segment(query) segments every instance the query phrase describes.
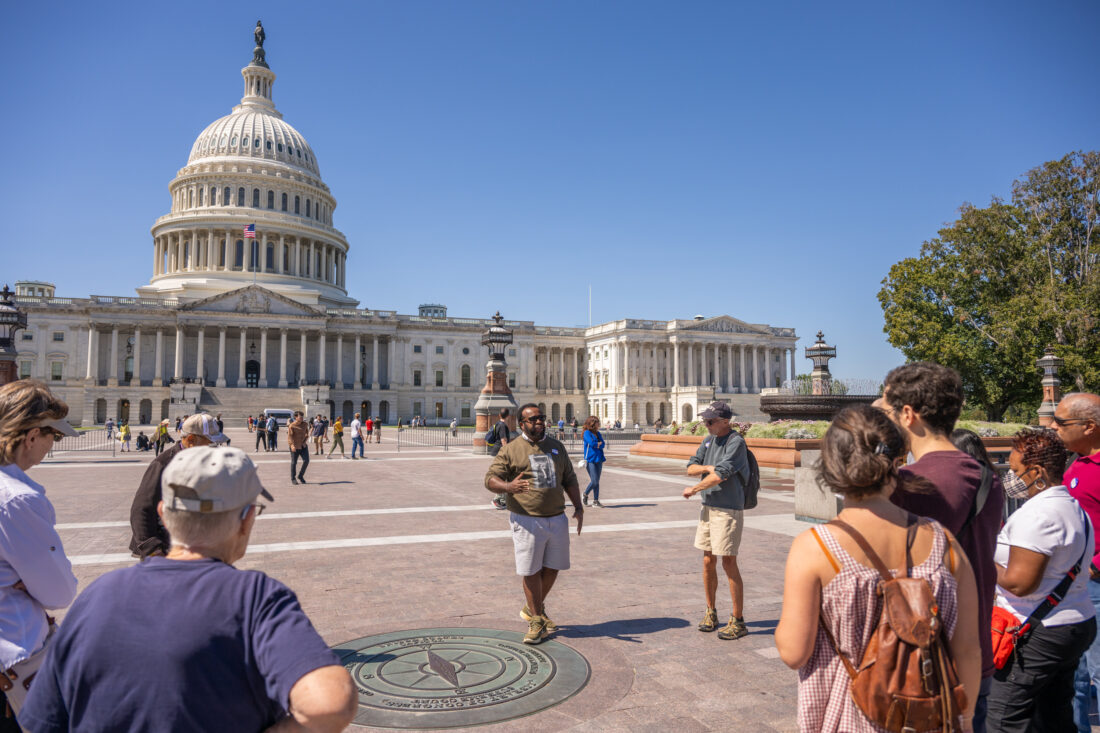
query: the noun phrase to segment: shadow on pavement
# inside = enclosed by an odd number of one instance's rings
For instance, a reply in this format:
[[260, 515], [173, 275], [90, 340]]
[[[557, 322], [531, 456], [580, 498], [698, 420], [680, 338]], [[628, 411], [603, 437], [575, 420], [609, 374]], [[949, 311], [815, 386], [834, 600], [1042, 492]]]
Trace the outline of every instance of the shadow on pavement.
[[750, 635], [772, 635], [779, 621], [775, 620], [746, 621], [745, 625], [750, 628]]
[[657, 618], [625, 619], [609, 621], [590, 625], [573, 625], [563, 626], [552, 636], [562, 638], [593, 637], [607, 637], [622, 641], [637, 643], [642, 643], [641, 639], [633, 638], [638, 635], [654, 633], [670, 629], [687, 627], [690, 622], [681, 618], [659, 617]]
[[606, 504], [602, 507], [597, 507], [597, 509], [611, 509], [630, 508], [651, 507], [656, 506], [656, 504], [650, 503], [636, 503], [634, 504]]

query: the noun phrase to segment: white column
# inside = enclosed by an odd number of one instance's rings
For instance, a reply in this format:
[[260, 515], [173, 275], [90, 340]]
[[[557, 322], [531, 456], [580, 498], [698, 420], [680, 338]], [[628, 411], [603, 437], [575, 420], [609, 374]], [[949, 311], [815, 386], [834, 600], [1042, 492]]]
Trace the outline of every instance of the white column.
[[752, 386], [754, 394], [760, 392], [759, 380], [758, 350], [757, 347], [753, 344], [752, 349]]
[[280, 361], [278, 385], [281, 388], [287, 388], [286, 370], [287, 364], [287, 328], [280, 328]]
[[215, 250], [215, 244], [214, 231], [211, 227], [207, 232], [207, 256], [206, 271], [214, 271], [217, 267], [217, 260]]
[[689, 386], [697, 386], [694, 359], [695, 344], [691, 343], [686, 344], [687, 356], [688, 375], [686, 385]]
[[790, 350], [790, 370], [788, 379], [794, 379], [796, 375], [795, 356], [795, 349], [793, 346]]
[[558, 386], [560, 391], [564, 392], [566, 386], [565, 383], [565, 350], [563, 346], [557, 349], [559, 357], [559, 384]]
[[227, 328], [223, 326], [219, 328], [218, 367], [216, 382], [216, 387], [226, 387], [225, 373], [226, 353], [226, 336]]
[[307, 347], [307, 332], [302, 329], [300, 340], [299, 378], [299, 386], [306, 383]]
[[583, 388], [578, 382], [579, 374], [579, 349], [573, 349], [573, 364], [572, 375], [573, 390], [576, 391]]
[[739, 389], [742, 393], [746, 392], [747, 387], [746, 380], [746, 363], [745, 352], [746, 346], [742, 343], [740, 346], [739, 344], [740, 358]]
[[342, 364], [342, 334], [337, 334], [336, 351], [336, 368], [335, 383], [337, 389], [343, 389], [344, 387]]
[[245, 372], [245, 368], [247, 344], [247, 328], [242, 326], [239, 330], [240, 345], [239, 352], [239, 367], [237, 383], [237, 387], [246, 387]]
[[391, 389], [396, 384], [402, 384], [404, 381], [401, 376], [401, 372], [396, 372], [394, 368], [396, 360], [396, 338], [391, 335], [388, 345], [386, 379], [386, 383]]
[[673, 371], [673, 386], [677, 388], [680, 387], [679, 345], [676, 341], [672, 343]]
[[628, 388], [632, 386], [630, 359], [630, 344], [627, 340], [622, 343], [623, 357], [623, 380], [624, 386]]
[[204, 328], [200, 326], [197, 331], [197, 345], [196, 368], [196, 376], [205, 383], [204, 380]]
[[260, 354], [260, 362], [259, 387], [268, 387], [267, 372], [267, 328], [260, 328], [261, 339]]
[[772, 371], [771, 347], [765, 345], [762, 349], [762, 359], [764, 367], [764, 372], [762, 384], [762, 388], [765, 388], [773, 386]]
[[92, 380], [97, 379], [97, 363], [94, 356], [98, 332], [93, 324], [89, 324], [88, 329], [87, 360], [86, 375], [86, 379]]
[[730, 344], [726, 344], [725, 347], [727, 359], [726, 366], [726, 392], [732, 392], [733, 388], [733, 346]]
[[279, 234], [279, 244], [276, 256], [276, 272], [279, 274], [284, 274], [284, 266], [283, 268], [285, 245], [285, 234]]
[[163, 385], [163, 333], [161, 329], [157, 329], [155, 343], [154, 370], [154, 376], [152, 386], [158, 387]]
[[361, 336], [357, 332], [355, 337], [354, 360], [355, 369], [353, 383], [353, 389], [358, 390], [362, 390], [362, 367], [361, 344]]
[[371, 389], [375, 391], [380, 390], [379, 365], [379, 346], [378, 335], [373, 336], [372, 356]]
[[119, 368], [118, 363], [118, 337], [119, 329], [116, 324], [112, 329], [110, 350], [109, 353], [109, 362], [107, 375], [108, 385], [117, 385]]
[[179, 379], [183, 377], [183, 363], [182, 359], [183, 355], [184, 334], [182, 325], [177, 325], [176, 332], [174, 363], [174, 368], [173, 375], [175, 379]]
[[720, 388], [722, 381], [720, 374], [720, 344], [713, 344], [713, 385], [717, 391]]
[[319, 379], [323, 382], [327, 381], [326, 356], [326, 332], [321, 329], [318, 342], [319, 354]]

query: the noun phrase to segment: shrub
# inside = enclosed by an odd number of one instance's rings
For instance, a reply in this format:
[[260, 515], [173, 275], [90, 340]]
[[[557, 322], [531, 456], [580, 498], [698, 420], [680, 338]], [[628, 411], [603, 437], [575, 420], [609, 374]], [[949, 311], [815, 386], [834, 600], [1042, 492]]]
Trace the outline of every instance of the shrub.
[[807, 435], [803, 438], [797, 439], [810, 439], [821, 438], [827, 430], [829, 423], [825, 421], [812, 421], [780, 420], [775, 422], [765, 423], [760, 423], [753, 425], [747, 434], [748, 438], [794, 439], [786, 437], [789, 431], [798, 430], [804, 431]]
[[1020, 430], [1024, 429], [1026, 425], [1019, 423], [1002, 423], [968, 420], [959, 420], [956, 424], [956, 428], [970, 430], [982, 437], [1010, 437]]

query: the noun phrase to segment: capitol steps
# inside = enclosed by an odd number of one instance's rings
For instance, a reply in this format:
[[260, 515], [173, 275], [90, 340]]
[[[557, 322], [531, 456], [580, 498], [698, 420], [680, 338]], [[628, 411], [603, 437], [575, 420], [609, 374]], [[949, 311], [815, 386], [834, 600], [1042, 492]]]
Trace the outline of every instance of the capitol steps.
[[204, 387], [199, 405], [200, 409], [214, 415], [221, 414], [223, 420], [235, 426], [243, 423], [249, 415], [258, 416], [266, 408], [300, 410], [305, 410], [301, 397], [301, 391], [297, 388], [249, 388], [227, 387]]
[[[745, 422], [766, 422], [770, 419], [760, 408], [760, 394], [735, 394], [725, 395], [719, 398], [727, 401], [737, 420]], [[704, 406], [700, 405], [700, 410]]]

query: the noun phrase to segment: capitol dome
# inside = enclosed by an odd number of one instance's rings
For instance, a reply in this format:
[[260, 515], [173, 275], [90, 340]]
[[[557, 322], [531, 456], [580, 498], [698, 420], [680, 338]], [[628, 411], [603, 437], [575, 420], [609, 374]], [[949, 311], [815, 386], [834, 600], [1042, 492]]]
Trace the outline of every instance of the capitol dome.
[[[255, 283], [306, 304], [343, 307], [358, 304], [345, 290], [345, 264], [349, 247], [343, 234], [332, 225], [336, 201], [322, 179], [314, 152], [304, 137], [281, 117], [272, 99], [275, 74], [267, 65], [262, 46], [256, 47], [253, 61], [243, 69], [244, 95], [231, 113], [210, 123], [196, 138], [185, 165], [168, 186], [172, 199], [171, 212], [157, 219], [152, 228], [155, 267], [149, 285], [138, 289], [141, 296], [190, 300], [207, 297]], [[246, 235], [246, 229], [254, 225], [255, 238]]]

